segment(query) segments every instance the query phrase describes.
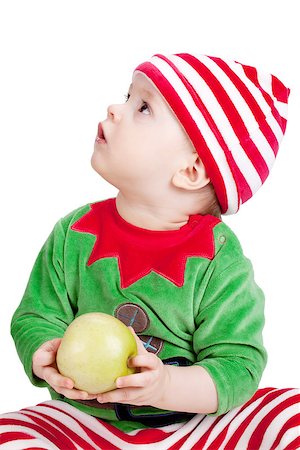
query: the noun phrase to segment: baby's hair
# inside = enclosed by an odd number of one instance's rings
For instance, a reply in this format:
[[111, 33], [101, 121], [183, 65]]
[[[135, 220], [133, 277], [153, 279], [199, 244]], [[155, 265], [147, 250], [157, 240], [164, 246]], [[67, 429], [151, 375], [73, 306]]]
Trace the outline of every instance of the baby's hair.
[[203, 215], [208, 214], [221, 218], [221, 208], [219, 203], [213, 186], [211, 182], [210, 182], [200, 190], [200, 196], [201, 202], [204, 206], [200, 212]]

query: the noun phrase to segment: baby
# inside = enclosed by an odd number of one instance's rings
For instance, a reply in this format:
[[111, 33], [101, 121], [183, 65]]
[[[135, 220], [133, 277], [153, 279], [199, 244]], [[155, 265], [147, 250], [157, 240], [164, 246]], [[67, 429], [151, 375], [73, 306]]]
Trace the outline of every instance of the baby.
[[[26, 431], [34, 447], [46, 442], [59, 448], [109, 448], [136, 448], [147, 443], [159, 448], [202, 448], [208, 439], [213, 448], [220, 448], [222, 442], [228, 448], [258, 448], [261, 443], [277, 444], [296, 442], [295, 425], [285, 425], [296, 413], [297, 395], [294, 389], [257, 389], [267, 358], [262, 339], [264, 295], [255, 282], [251, 263], [244, 255], [237, 238], [221, 219], [221, 214], [234, 214], [259, 188], [267, 178], [286, 128], [286, 113], [289, 90], [276, 77], [237, 62], [201, 55], [181, 54], [165, 56], [158, 54], [136, 68], [125, 104], [109, 105], [107, 118], [99, 124], [92, 159], [93, 170], [118, 189], [117, 197], [84, 206], [58, 221], [38, 256], [23, 298], [12, 319], [12, 334], [27, 375], [35, 386], [48, 386], [52, 400], [5, 417], [5, 427], [17, 425], [18, 432], [6, 441], [16, 441]], [[73, 381], [59, 374], [56, 365], [56, 354], [65, 330], [75, 317], [92, 311], [100, 311], [117, 317], [130, 327], [138, 343], [139, 353], [127, 363], [136, 368], [138, 373], [117, 379], [117, 389], [103, 394], [94, 395], [75, 389]], [[258, 422], [268, 415], [283, 415], [275, 431], [270, 420]]]

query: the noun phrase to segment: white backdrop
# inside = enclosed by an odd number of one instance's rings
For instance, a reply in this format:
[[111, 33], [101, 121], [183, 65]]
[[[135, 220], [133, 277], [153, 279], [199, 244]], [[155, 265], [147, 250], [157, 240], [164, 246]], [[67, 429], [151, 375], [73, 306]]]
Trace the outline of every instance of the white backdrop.
[[299, 272], [300, 234], [298, 222], [299, 186], [299, 112], [300, 108], [299, 15], [296, 11], [297, 1], [255, 0], [173, 1], [163, 0], [140, 1], [62, 0], [1, 0], [0, 8], [1, 81], [0, 85], [1, 231], [1, 304], [0, 325], [2, 357], [0, 374], [1, 386], [0, 412], [10, 411], [49, 399], [48, 390], [33, 387], [29, 382], [18, 359], [9, 329], [11, 317], [21, 298], [37, 253], [57, 220], [80, 205], [114, 196], [118, 192], [91, 169], [90, 160], [98, 122], [105, 118], [108, 103], [123, 102], [135, 66], [155, 53], [197, 52], [217, 56], [229, 57], [245, 63], [259, 66], [275, 74], [291, 88], [288, 128], [270, 178], [252, 200], [242, 208], [238, 215], [224, 219], [238, 235], [246, 255], [253, 261], [256, 279], [266, 294], [266, 322], [264, 338], [270, 357], [260, 386], [299, 386], [299, 319], [300, 315]]

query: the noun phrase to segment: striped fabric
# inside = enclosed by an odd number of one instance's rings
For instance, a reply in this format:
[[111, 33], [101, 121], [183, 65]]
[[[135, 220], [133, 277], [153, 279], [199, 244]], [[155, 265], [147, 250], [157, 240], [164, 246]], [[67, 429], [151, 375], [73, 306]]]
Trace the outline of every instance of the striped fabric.
[[266, 388], [258, 390], [254, 396], [244, 405], [234, 409], [219, 417], [215, 417], [198, 414], [187, 422], [158, 428], [144, 429], [126, 433], [107, 423], [84, 413], [64, 402], [52, 400], [12, 413], [5, 414], [0, 417], [0, 450], [49, 449], [59, 449], [63, 450], [80, 449], [84, 450], [101, 449], [113, 450], [117, 449], [128, 450], [138, 449], [143, 450], [205, 450], [295, 450], [300, 448], [300, 391], [295, 389], [282, 389]]
[[275, 76], [258, 71], [253, 67], [215, 57], [182, 53], [166, 56], [159, 54], [153, 56], [150, 60], [139, 65], [134, 71], [143, 73], [154, 83], [182, 124], [204, 164], [216, 192], [223, 214], [232, 214], [237, 212], [241, 204], [253, 196], [266, 179], [273, 164], [286, 127], [287, 103], [290, 90]]

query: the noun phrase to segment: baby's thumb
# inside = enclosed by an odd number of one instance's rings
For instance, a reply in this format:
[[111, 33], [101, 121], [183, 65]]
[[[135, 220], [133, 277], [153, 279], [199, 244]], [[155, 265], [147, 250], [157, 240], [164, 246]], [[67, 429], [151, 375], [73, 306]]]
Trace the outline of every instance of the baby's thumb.
[[137, 344], [138, 352], [140, 354], [146, 354], [148, 353], [144, 346], [143, 342], [141, 340], [136, 334], [134, 330], [131, 326], [127, 327], [129, 328], [135, 339]]
[[40, 346], [33, 356], [33, 363], [39, 366], [46, 366], [50, 365], [54, 363], [56, 359], [56, 354], [59, 346], [61, 342], [61, 338], [57, 338], [46, 342]]
[[62, 339], [63, 338], [56, 338], [48, 342], [49, 347], [49, 349], [46, 351], [53, 352], [56, 354], [61, 343]]

